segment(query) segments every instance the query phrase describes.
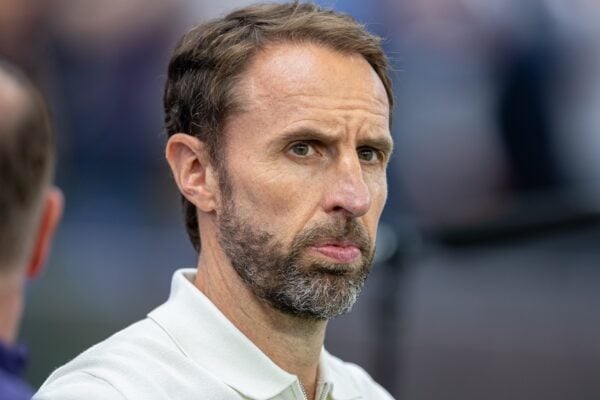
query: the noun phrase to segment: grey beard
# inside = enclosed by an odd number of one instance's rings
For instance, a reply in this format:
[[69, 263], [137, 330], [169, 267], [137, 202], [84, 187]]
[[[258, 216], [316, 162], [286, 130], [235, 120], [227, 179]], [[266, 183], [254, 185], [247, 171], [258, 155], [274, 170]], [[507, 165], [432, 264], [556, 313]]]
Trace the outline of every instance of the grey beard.
[[[374, 249], [364, 229], [355, 219], [340, 219], [331, 224], [318, 226], [307, 229], [295, 238], [288, 252], [271, 234], [256, 227], [236, 214], [229, 200], [218, 219], [220, 243], [231, 264], [243, 281], [258, 298], [262, 299], [275, 308], [287, 314], [309, 319], [324, 320], [349, 312], [357, 299], [370, 271], [374, 253]], [[302, 251], [323, 238], [351, 240], [359, 245], [363, 254], [359, 269], [352, 268], [344, 264], [320, 262], [302, 263]]]

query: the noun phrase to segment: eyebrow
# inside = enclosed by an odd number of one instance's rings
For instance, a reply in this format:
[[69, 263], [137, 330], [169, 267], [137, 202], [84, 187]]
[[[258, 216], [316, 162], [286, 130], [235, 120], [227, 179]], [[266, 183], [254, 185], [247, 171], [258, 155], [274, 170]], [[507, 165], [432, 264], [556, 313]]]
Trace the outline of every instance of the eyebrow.
[[394, 146], [392, 138], [386, 137], [377, 137], [375, 138], [366, 138], [359, 141], [359, 146], [367, 145], [375, 148], [385, 153], [388, 158], [392, 154]]
[[331, 142], [335, 140], [335, 136], [328, 134], [316, 129], [303, 127], [285, 132], [278, 138], [278, 142], [286, 143], [291, 141], [304, 140], [316, 140], [321, 141], [326, 143]]
[[[333, 142], [337, 139], [336, 135], [332, 135], [313, 128], [299, 128], [282, 134], [278, 139], [278, 143], [285, 143], [298, 140], [313, 140], [320, 141], [324, 143], [329, 143]], [[358, 139], [358, 147], [368, 145], [382, 151], [388, 155], [392, 153], [394, 145], [392, 138], [385, 136], [387, 137], [369, 137]]]

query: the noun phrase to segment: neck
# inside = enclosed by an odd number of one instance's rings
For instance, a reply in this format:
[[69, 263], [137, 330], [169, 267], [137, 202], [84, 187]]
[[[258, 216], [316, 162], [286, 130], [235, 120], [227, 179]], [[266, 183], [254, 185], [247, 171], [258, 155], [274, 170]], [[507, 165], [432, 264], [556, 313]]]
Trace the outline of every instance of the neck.
[[14, 344], [17, 336], [19, 323], [22, 314], [23, 304], [23, 295], [24, 279], [20, 273], [15, 273], [9, 272], [0, 274], [0, 341], [9, 344]]
[[255, 296], [243, 282], [230, 264], [222, 254], [216, 254], [215, 246], [205, 246], [200, 256], [195, 284], [220, 310], [226, 317], [277, 365], [284, 370], [298, 377], [309, 398], [313, 399], [315, 394], [319, 360], [327, 322], [296, 317], [281, 312]]

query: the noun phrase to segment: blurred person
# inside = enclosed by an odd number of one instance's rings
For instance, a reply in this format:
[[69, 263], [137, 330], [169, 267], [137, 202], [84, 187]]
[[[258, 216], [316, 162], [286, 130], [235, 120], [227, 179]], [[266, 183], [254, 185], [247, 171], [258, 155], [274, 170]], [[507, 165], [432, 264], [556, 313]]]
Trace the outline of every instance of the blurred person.
[[19, 71], [0, 60], [0, 278], [0, 400], [30, 399], [33, 393], [29, 386], [22, 380], [21, 375], [25, 366], [26, 357], [24, 348], [16, 344], [19, 324], [23, 310], [24, 289], [27, 278], [33, 278], [39, 275], [49, 250], [52, 237], [62, 214], [63, 198], [59, 190], [51, 185], [54, 162], [54, 141], [50, 125], [48, 113], [40, 95]]
[[38, 400], [53, 399], [247, 399], [391, 399], [390, 395], [358, 366], [344, 362], [326, 352], [323, 345], [328, 319], [350, 311], [371, 269], [377, 227], [387, 194], [386, 167], [391, 153], [390, 112], [393, 104], [387, 62], [379, 40], [351, 18], [310, 4], [292, 3], [250, 6], [191, 29], [179, 43], [170, 62], [164, 98], [167, 160], [182, 197], [188, 234], [199, 255], [197, 269], [181, 269], [174, 274], [170, 299], [147, 317], [88, 350], [52, 374], [34, 398]]

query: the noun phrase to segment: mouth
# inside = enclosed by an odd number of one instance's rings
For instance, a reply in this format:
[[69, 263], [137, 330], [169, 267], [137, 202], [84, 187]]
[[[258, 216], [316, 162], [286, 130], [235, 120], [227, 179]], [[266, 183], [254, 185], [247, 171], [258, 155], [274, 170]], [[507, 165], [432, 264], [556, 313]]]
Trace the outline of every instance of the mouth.
[[312, 250], [319, 254], [328, 258], [336, 263], [344, 264], [356, 262], [361, 256], [361, 248], [355, 243], [349, 241], [331, 240], [322, 242], [318, 243], [311, 246]]

